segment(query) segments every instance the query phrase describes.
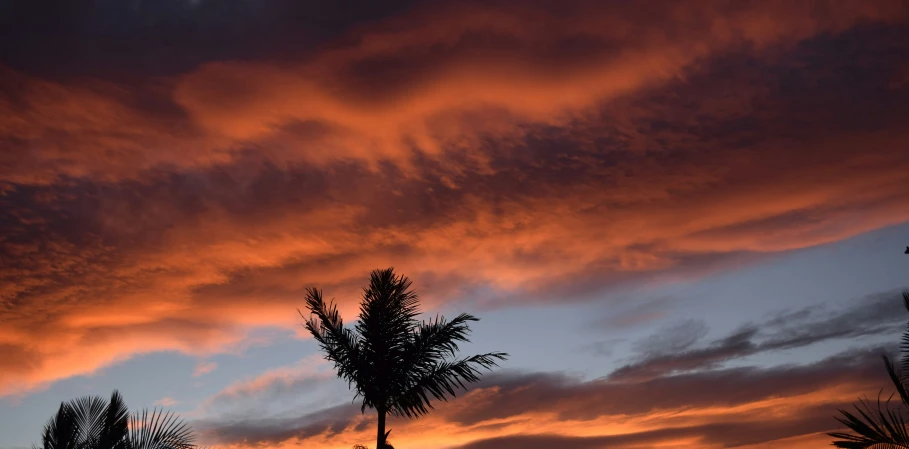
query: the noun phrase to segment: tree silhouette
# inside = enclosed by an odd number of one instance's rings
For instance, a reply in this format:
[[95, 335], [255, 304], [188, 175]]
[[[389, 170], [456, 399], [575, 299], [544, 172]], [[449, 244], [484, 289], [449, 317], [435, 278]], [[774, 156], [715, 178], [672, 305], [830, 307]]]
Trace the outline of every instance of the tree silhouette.
[[[833, 442], [834, 446], [846, 449], [909, 449], [909, 433], [907, 427], [904, 407], [892, 407], [889, 398], [882, 402], [879, 397], [875, 404], [863, 399], [859, 405], [855, 405], [856, 414], [840, 409], [841, 417], [835, 418], [854, 433], [834, 432], [827, 435], [839, 439]], [[889, 357], [883, 356], [885, 368], [898, 394], [903, 406], [909, 408], [909, 324], [902, 337], [900, 349], [903, 354], [899, 371]], [[905, 307], [909, 312], [909, 290], [902, 294]]]
[[115, 389], [109, 402], [98, 396], [86, 396], [62, 403], [56, 414], [47, 422], [42, 433], [42, 443], [33, 449], [195, 449], [193, 442], [195, 438], [188, 425], [171, 413], [156, 409], [151, 411], [145, 410], [130, 415], [122, 397]]
[[447, 396], [456, 397], [455, 388], [466, 390], [465, 383], [478, 382], [481, 368], [490, 369], [497, 365], [496, 360], [506, 360], [508, 353], [495, 352], [457, 359], [458, 342], [468, 342], [469, 322], [479, 320], [470, 314], [461, 314], [449, 321], [439, 316], [423, 322], [417, 320], [419, 302], [417, 294], [411, 290], [411, 281], [403, 275], [396, 276], [392, 268], [372, 272], [360, 306], [359, 319], [353, 329], [345, 328], [335, 302], [324, 303], [321, 290], [313, 288], [307, 289], [306, 305], [311, 314], [304, 325], [324, 351], [326, 360], [332, 361], [339, 377], [348, 381], [349, 387], [357, 389], [354, 398], [362, 397], [361, 413], [370, 407], [378, 413], [377, 449], [385, 448], [388, 434], [385, 430], [386, 414], [414, 418], [427, 413], [432, 407], [431, 398], [447, 401]]

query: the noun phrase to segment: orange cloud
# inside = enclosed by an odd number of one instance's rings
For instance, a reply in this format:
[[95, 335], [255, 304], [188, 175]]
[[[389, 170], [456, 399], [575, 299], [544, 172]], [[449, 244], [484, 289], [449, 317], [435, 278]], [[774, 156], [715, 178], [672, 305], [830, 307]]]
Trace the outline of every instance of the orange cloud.
[[[619, 3], [581, 2], [561, 16], [535, 6], [459, 6], [415, 12], [352, 31], [349, 37], [291, 63], [217, 61], [176, 76], [125, 85], [89, 80], [49, 81], [6, 70], [0, 105], [0, 138], [8, 147], [0, 173], [3, 328], [0, 332], [0, 394], [21, 393], [143, 353], [171, 349], [201, 356], [237, 348], [255, 326], [294, 327], [303, 287], [317, 285], [340, 299], [346, 317], [354, 313], [357, 290], [368, 270], [392, 265], [415, 279], [430, 308], [480, 287], [497, 295], [477, 299], [500, 305], [546, 299], [558, 290], [564, 299], [620, 283], [693, 275], [742, 261], [738, 254], [778, 252], [831, 242], [909, 220], [905, 121], [909, 116], [906, 86], [890, 81], [906, 69], [887, 58], [854, 58], [848, 70], [837, 70], [845, 57], [821, 45], [864, 26], [886, 27], [907, 17], [904, 3], [668, 2], [643, 14]], [[817, 67], [803, 67], [804, 53], [818, 57]], [[899, 45], [878, 36], [869, 46]]]
[[[908, 11], [893, 2], [870, 2], [847, 8], [832, 3], [815, 9], [787, 2], [765, 2], [746, 5], [666, 2], [644, 17], [634, 12], [628, 5], [579, 2], [562, 15], [526, 4], [484, 7], [451, 5], [415, 13], [383, 26], [369, 27], [354, 32], [355, 44], [325, 51], [297, 66], [221, 62], [207, 64], [177, 81], [173, 97], [204, 130], [240, 141], [267, 141], [265, 152], [277, 160], [329, 161], [350, 158], [370, 160], [404, 159], [415, 150], [438, 156], [453, 148], [473, 152], [484, 136], [492, 135], [507, 142], [521, 137], [525, 123], [564, 125], [587, 114], [606, 101], [679, 80], [698, 70], [706, 57], [747, 46], [761, 51], [775, 44], [784, 45], [822, 33], [840, 31], [861, 20], [883, 21], [902, 20]], [[297, 123], [309, 124], [288, 142], [281, 142], [284, 127]], [[484, 154], [473, 155], [483, 165]]]
[[154, 402], [154, 405], [159, 406], [166, 407], [170, 407], [178, 403], [178, 401], [172, 398], [168, 397], [164, 397], [164, 398], [158, 400]]
[[168, 90], [159, 86], [147, 86], [139, 89], [98, 81], [87, 81], [69, 84], [30, 77], [0, 66], [0, 84], [5, 94], [0, 101], [0, 133], [6, 145], [0, 177], [5, 182], [26, 184], [51, 182], [60, 175], [98, 179], [121, 179], [161, 165], [180, 165], [210, 164], [230, 160], [229, 156], [212, 146], [217, 143], [209, 137], [203, 142], [191, 123], [142, 108], [142, 96], [169, 95]]
[[[304, 62], [293, 64], [212, 62], [183, 75], [128, 88], [88, 80], [70, 85], [28, 78], [8, 70], [2, 75], [12, 87], [11, 97], [0, 102], [0, 133], [14, 141], [9, 167], [1, 176], [16, 183], [47, 182], [56, 175], [128, 178], [161, 166], [199, 167], [228, 162], [252, 146], [280, 163], [361, 159], [375, 162], [390, 158], [406, 164], [414, 149], [437, 157], [454, 148], [470, 151], [481, 165], [487, 161], [474, 147], [490, 134], [507, 141], [521, 138], [526, 124], [564, 125], [587, 115], [607, 101], [678, 81], [698, 72], [709, 58], [746, 47], [751, 52], [767, 51], [824, 33], [837, 33], [864, 22], [894, 23], [905, 19], [908, 10], [900, 2], [872, 1], [851, 4], [831, 1], [808, 5], [788, 2], [663, 2], [642, 14], [629, 5], [582, 1], [556, 15], [545, 7], [528, 4], [462, 5], [457, 2], [425, 9], [352, 31], [339, 45], [328, 46]], [[150, 97], [158, 102], [155, 109], [146, 107]]]
[[196, 366], [194, 370], [193, 376], [196, 377], [202, 376], [211, 372], [217, 369], [217, 363], [208, 361], [209, 362], [199, 362]]

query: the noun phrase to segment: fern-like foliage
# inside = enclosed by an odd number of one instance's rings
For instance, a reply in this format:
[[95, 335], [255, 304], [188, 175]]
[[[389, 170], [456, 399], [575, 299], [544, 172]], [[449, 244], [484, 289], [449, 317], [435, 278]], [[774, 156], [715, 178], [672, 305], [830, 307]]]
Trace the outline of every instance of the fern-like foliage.
[[[846, 449], [909, 449], [909, 431], [905, 411], [909, 404], [909, 323], [901, 339], [900, 349], [903, 354], [899, 371], [889, 357], [883, 356], [886, 371], [896, 391], [900, 404], [892, 404], [892, 396], [883, 402], [880, 397], [874, 402], [863, 400], [857, 404], [854, 411], [839, 410], [841, 416], [836, 419], [849, 429], [852, 433], [840, 432], [829, 433], [828, 435], [837, 439], [833, 443], [835, 447]], [[909, 290], [902, 294], [904, 305], [909, 312]]]
[[115, 390], [108, 402], [97, 396], [86, 396], [62, 403], [56, 414], [48, 421], [43, 430], [41, 444], [33, 446], [33, 449], [200, 449], [194, 444], [195, 436], [187, 424], [172, 413], [157, 409], [140, 411], [131, 415], [121, 395]]

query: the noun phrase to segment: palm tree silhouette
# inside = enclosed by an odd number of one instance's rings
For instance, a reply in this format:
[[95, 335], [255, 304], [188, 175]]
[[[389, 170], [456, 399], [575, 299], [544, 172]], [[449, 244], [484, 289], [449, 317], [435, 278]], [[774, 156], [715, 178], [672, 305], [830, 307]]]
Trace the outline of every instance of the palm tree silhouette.
[[[865, 400], [860, 401], [860, 405], [855, 405], [857, 415], [841, 409], [842, 417], [835, 418], [854, 433], [834, 432], [827, 435], [839, 439], [833, 442], [834, 446], [846, 449], [909, 449], [909, 435], [904, 408], [890, 406], [890, 398], [883, 402], [879, 399], [873, 404]], [[900, 369], [885, 355], [883, 357], [886, 370], [904, 407], [909, 407], [909, 324], [901, 339], [900, 349], [903, 354]], [[905, 307], [909, 311], [909, 290], [902, 294]]]
[[193, 442], [195, 438], [188, 425], [171, 413], [156, 409], [151, 411], [145, 410], [130, 415], [122, 396], [115, 389], [109, 402], [98, 396], [86, 396], [62, 403], [56, 414], [47, 422], [42, 433], [42, 442], [40, 446], [33, 446], [34, 449], [197, 449]]
[[467, 390], [464, 384], [479, 381], [480, 368], [491, 369], [497, 365], [496, 360], [506, 360], [508, 353], [495, 352], [452, 360], [457, 354], [459, 342], [468, 342], [469, 322], [480, 320], [470, 314], [461, 314], [449, 321], [439, 316], [423, 322], [417, 320], [419, 302], [417, 294], [411, 290], [411, 281], [403, 275], [395, 275], [393, 268], [371, 272], [369, 286], [364, 289], [358, 321], [353, 329], [345, 328], [335, 302], [324, 303], [321, 291], [314, 288], [307, 289], [306, 305], [311, 314], [304, 324], [324, 352], [326, 359], [332, 361], [339, 377], [348, 381], [349, 386], [357, 390], [354, 398], [363, 397], [361, 412], [371, 407], [378, 413], [377, 449], [387, 448], [386, 441], [389, 432], [385, 431], [386, 414], [414, 418], [427, 413], [432, 407], [430, 397], [447, 401], [446, 394], [455, 397], [455, 388]]

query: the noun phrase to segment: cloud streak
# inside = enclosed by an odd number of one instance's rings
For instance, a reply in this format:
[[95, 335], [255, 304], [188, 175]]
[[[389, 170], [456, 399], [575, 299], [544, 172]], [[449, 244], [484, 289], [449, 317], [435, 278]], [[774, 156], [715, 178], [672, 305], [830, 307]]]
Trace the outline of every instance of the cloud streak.
[[700, 338], [707, 334], [702, 322], [690, 321], [669, 329], [639, 343], [637, 348], [644, 353], [641, 359], [617, 369], [608, 376], [616, 381], [645, 379], [717, 367], [728, 361], [756, 354], [803, 347], [824, 341], [876, 335], [894, 335], [906, 320], [902, 315], [899, 291], [873, 295], [854, 302], [851, 307], [831, 312], [822, 310], [820, 305], [778, 315], [761, 323], [747, 324], [724, 338], [713, 341], [701, 348], [692, 348]]
[[[754, 367], [714, 370], [632, 382], [619, 382], [607, 379], [581, 381], [558, 373], [502, 373], [486, 377], [472, 392], [448, 403], [440, 403], [433, 414], [415, 421], [393, 420], [391, 426], [399, 438], [414, 446], [445, 433], [456, 447], [472, 448], [503, 447], [548, 447], [558, 443], [590, 447], [636, 447], [661, 443], [676, 447], [738, 447], [794, 438], [806, 438], [838, 427], [831, 412], [853, 400], [856, 392], [875, 392], [885, 380], [879, 356], [893, 347], [848, 351], [814, 364], [760, 368]], [[358, 405], [350, 404], [290, 418], [225, 421], [210, 420], [197, 423], [212, 440], [225, 444], [287, 446], [300, 443], [313, 447], [338, 447], [368, 440], [372, 435], [372, 416], [360, 417]]]
[[214, 409], [233, 403], [240, 403], [252, 399], [270, 401], [275, 401], [288, 396], [298, 397], [309, 390], [315, 390], [336, 377], [335, 373], [327, 368], [327, 363], [320, 354], [315, 354], [292, 366], [273, 369], [253, 378], [233, 383], [211, 398], [206, 402], [205, 406]]
[[198, 363], [195, 368], [193, 374], [194, 377], [199, 377], [205, 375], [214, 371], [217, 369], [217, 363], [209, 361], [204, 361]]

